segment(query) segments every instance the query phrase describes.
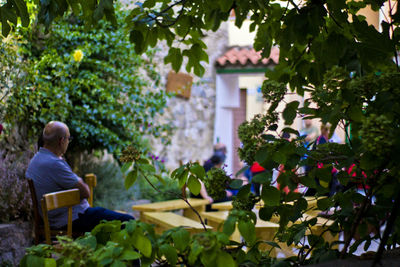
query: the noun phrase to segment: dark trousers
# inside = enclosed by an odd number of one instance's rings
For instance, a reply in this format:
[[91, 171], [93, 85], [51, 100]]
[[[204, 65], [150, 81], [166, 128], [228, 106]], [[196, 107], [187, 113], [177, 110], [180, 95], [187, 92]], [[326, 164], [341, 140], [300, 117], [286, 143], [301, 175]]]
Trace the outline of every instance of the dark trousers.
[[103, 220], [109, 221], [116, 220], [125, 221], [134, 220], [134, 217], [128, 214], [119, 213], [117, 212], [100, 207], [89, 207], [83, 214], [79, 214], [79, 218], [73, 221], [73, 231], [84, 232], [88, 232], [90, 231]]

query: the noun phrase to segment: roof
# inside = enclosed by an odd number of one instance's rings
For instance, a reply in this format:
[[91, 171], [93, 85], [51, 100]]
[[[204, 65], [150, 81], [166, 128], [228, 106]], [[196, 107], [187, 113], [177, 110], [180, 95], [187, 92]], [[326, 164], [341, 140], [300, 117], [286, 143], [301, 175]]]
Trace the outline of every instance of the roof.
[[248, 47], [232, 47], [227, 50], [223, 55], [216, 60], [216, 66], [220, 68], [229, 68], [234, 67], [232, 68], [245, 67], [265, 67], [271, 64], [278, 64], [279, 60], [279, 48], [275, 47], [272, 47], [271, 52], [268, 58], [262, 58], [261, 51], [255, 51], [254, 48]]

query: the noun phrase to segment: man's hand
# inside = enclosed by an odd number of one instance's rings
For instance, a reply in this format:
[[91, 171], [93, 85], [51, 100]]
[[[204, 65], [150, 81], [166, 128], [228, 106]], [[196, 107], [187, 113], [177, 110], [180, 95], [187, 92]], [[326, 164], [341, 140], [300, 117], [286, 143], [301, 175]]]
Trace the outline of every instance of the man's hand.
[[90, 194], [89, 186], [85, 183], [83, 181], [79, 176], [78, 181], [77, 185], [76, 183], [76, 188], [78, 188], [80, 193], [80, 199], [89, 198]]

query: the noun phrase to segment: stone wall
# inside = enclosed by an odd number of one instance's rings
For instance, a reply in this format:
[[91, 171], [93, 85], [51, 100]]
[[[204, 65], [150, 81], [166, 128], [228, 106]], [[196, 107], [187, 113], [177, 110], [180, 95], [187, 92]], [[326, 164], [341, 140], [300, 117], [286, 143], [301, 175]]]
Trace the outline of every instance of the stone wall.
[[[170, 99], [164, 115], [158, 118], [158, 122], [171, 123], [175, 128], [174, 134], [171, 138], [171, 145], [165, 147], [157, 140], [152, 140], [152, 145], [154, 149], [154, 154], [165, 160], [167, 168], [172, 169], [178, 167], [180, 162], [185, 163], [189, 161], [198, 161], [202, 163], [212, 155], [213, 144], [217, 141], [213, 139], [214, 126], [216, 86], [215, 79], [216, 75], [215, 70], [215, 60], [224, 53], [228, 45], [228, 28], [225, 22], [217, 32], [209, 32], [204, 40], [208, 48], [207, 52], [209, 56], [209, 63], [203, 65], [206, 70], [203, 77], [197, 77], [192, 73], [193, 85], [191, 89], [191, 97], [188, 99], [177, 97]], [[159, 72], [162, 78], [161, 89], [165, 88], [167, 75], [171, 69], [171, 65], [158, 64]], [[157, 62], [163, 62], [163, 58], [167, 55], [168, 49], [165, 45], [161, 45], [161, 49], [157, 54]], [[185, 66], [182, 66], [181, 72], [185, 72]]]
[[0, 224], [0, 266], [18, 266], [20, 261], [25, 253], [25, 248], [32, 246], [33, 242], [32, 233], [32, 225], [28, 222], [15, 222], [17, 223]]

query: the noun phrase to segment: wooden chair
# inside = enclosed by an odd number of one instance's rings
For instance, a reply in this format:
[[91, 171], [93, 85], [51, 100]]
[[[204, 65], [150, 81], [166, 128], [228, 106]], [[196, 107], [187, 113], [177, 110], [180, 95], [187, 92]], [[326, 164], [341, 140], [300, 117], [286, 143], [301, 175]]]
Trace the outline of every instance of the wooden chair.
[[79, 189], [71, 189], [69, 190], [60, 191], [43, 195], [41, 202], [43, 218], [46, 243], [51, 245], [51, 234], [50, 227], [48, 219], [48, 212], [55, 209], [67, 207], [68, 209], [68, 214], [67, 235], [72, 238], [72, 207], [80, 203], [80, 196]]
[[[39, 209], [38, 201], [36, 195], [36, 191], [34, 185], [33, 180], [27, 178], [31, 195], [33, 211], [34, 229], [34, 240], [36, 245], [40, 243], [45, 240], [45, 236], [44, 225], [42, 217], [40, 216]], [[88, 185], [90, 190], [90, 196], [88, 201], [91, 207], [93, 206], [93, 196], [94, 188], [97, 184], [97, 179], [96, 175], [92, 174], [86, 174], [85, 177], [85, 181]], [[62, 235], [66, 235], [66, 232], [61, 230], [50, 230], [51, 236]], [[73, 232], [71, 236], [77, 237], [83, 234], [79, 232]]]
[[97, 185], [97, 176], [95, 174], [91, 173], [85, 175], [85, 183], [89, 186], [90, 194], [88, 201], [90, 207], [93, 207], [93, 203], [94, 189]]
[[[28, 181], [29, 186], [31, 195], [33, 210], [32, 209], [33, 214], [34, 226], [34, 239], [35, 245], [37, 245], [42, 242], [45, 241], [45, 236], [44, 223], [42, 218], [40, 215], [39, 211], [39, 207], [36, 195], [36, 192], [33, 181], [31, 179], [27, 179]], [[67, 233], [66, 231], [60, 230], [50, 229], [50, 235], [53, 236], [62, 235], [66, 235]], [[73, 232], [72, 235], [73, 237], [77, 237], [83, 234], [80, 232]]]
[[44, 236], [43, 221], [40, 216], [39, 214], [38, 201], [37, 203], [36, 191], [33, 182], [33, 180], [27, 178], [30, 191], [32, 203], [33, 210], [34, 228], [34, 235], [35, 243], [36, 245], [40, 243], [41, 239], [39, 237]]

